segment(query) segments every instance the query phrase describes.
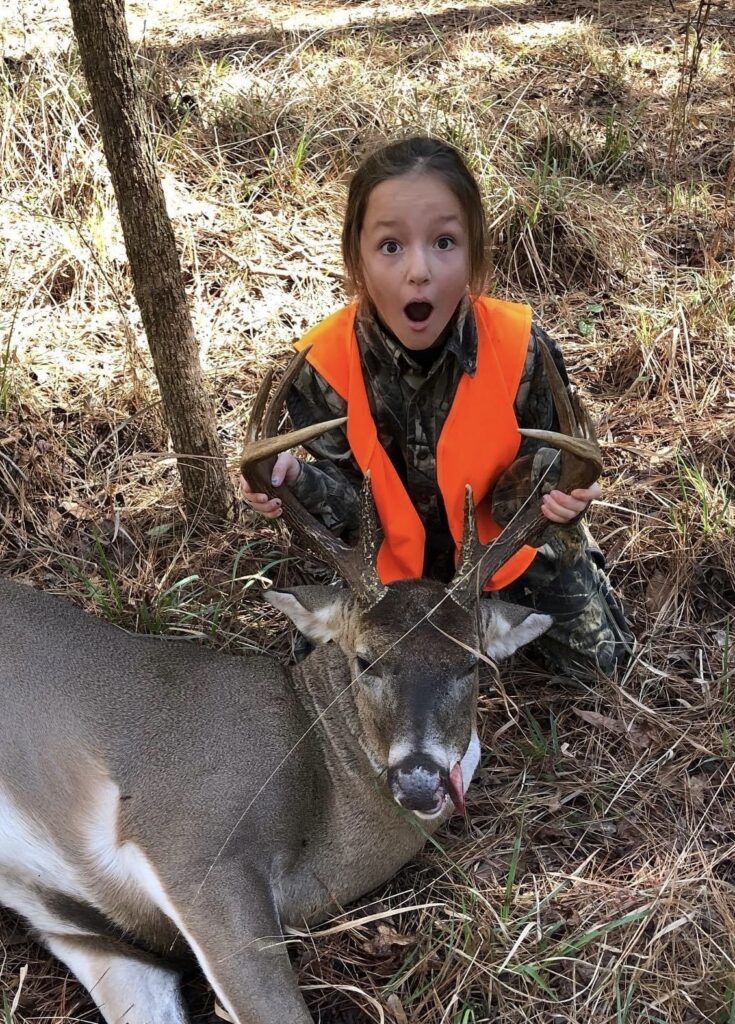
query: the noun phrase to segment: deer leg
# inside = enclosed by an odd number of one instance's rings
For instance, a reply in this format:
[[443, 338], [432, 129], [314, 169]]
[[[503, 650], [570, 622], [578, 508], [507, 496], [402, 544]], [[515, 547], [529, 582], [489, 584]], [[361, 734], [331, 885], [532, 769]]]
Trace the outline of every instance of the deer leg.
[[[62, 961], [88, 990], [108, 1024], [186, 1024], [187, 1018], [179, 992], [179, 974], [169, 966], [143, 954], [127, 944], [95, 928], [94, 919], [104, 920], [103, 916], [76, 894], [72, 895], [38, 885], [19, 876], [17, 863], [12, 862], [6, 851], [6, 864], [2, 862], [2, 826], [6, 827], [5, 839], [24, 840], [23, 824], [0, 798], [0, 902], [23, 916], [51, 952]], [[55, 850], [27, 844], [22, 851], [31, 850], [31, 862], [36, 870], [54, 862]]]
[[314, 1024], [296, 982], [271, 896], [266, 884], [243, 876], [239, 870], [225, 868], [212, 873], [201, 891], [183, 907], [178, 908], [178, 924], [222, 1006], [237, 1024]]
[[42, 938], [52, 953], [66, 965], [87, 989], [108, 1024], [186, 1024], [188, 1018], [181, 998], [178, 973], [150, 958], [140, 958], [132, 948], [124, 944], [89, 935], [47, 934]]

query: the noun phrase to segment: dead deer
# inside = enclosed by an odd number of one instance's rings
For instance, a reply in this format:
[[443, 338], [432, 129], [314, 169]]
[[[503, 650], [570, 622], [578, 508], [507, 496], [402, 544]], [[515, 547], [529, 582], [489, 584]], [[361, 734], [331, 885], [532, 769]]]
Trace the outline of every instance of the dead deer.
[[[353, 550], [325, 532], [284, 489], [280, 490], [288, 521], [345, 580], [346, 587], [316, 586], [269, 592], [265, 596], [319, 646], [301, 663], [287, 668], [268, 656], [236, 657], [193, 646], [129, 634], [55, 598], [5, 580], [0, 585], [3, 627], [0, 643], [0, 901], [28, 919], [40, 939], [85, 984], [108, 1024], [176, 1024], [187, 1019], [170, 954], [188, 946], [226, 1011], [239, 1024], [307, 1024], [310, 1019], [281, 940], [284, 928], [315, 922], [384, 882], [411, 858], [454, 808], [460, 810], [480, 754], [475, 722], [479, 656], [504, 657], [548, 628], [548, 617], [478, 598], [480, 586], [518, 546], [537, 537], [545, 524], [538, 505], [521, 514], [496, 542], [483, 548], [474, 537], [472, 495], [467, 495], [464, 537], [455, 579], [449, 587], [419, 578], [382, 585], [374, 568], [379, 535], [368, 484], [363, 495], [361, 544]], [[316, 435], [326, 425], [273, 438], [284, 394], [300, 365], [298, 360], [266, 408], [270, 379], [261, 388], [252, 415], [243, 466], [250, 478], [266, 481], [276, 453]], [[562, 428], [570, 434], [541, 437], [562, 449], [562, 487], [586, 486], [598, 475], [601, 461], [583, 416], [574, 414], [554, 374]]]

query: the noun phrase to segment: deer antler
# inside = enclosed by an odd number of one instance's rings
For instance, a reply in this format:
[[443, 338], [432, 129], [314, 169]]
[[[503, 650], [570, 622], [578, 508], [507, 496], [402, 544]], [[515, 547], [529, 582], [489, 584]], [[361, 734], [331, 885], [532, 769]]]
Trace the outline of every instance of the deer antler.
[[240, 462], [241, 472], [254, 490], [276, 494], [281, 498], [284, 517], [290, 527], [301, 537], [316, 557], [331, 566], [348, 584], [360, 603], [369, 607], [377, 603], [387, 591], [377, 575], [376, 560], [380, 542], [380, 528], [370, 485], [369, 474], [366, 474], [361, 494], [360, 542], [353, 548], [329, 532], [298, 500], [285, 485], [274, 487], [271, 482], [272, 469], [278, 454], [291, 448], [301, 445], [346, 422], [346, 416], [295, 430], [283, 435], [276, 435], [287, 392], [303, 366], [308, 350], [308, 345], [293, 358], [269, 401], [273, 374], [270, 369], [259, 388], [246, 429], [246, 443]]
[[[549, 523], [541, 510], [540, 499], [525, 506], [491, 543], [483, 544], [477, 539], [474, 502], [471, 487], [467, 486], [466, 493], [463, 535], [457, 569], [448, 591], [459, 604], [469, 608], [476, 599], [481, 587], [525, 544], [536, 544]], [[561, 469], [557, 488], [567, 493], [575, 489], [589, 487], [599, 476], [602, 470], [602, 458], [588, 413], [576, 395], [570, 397], [546, 345], [539, 339], [539, 345], [562, 433], [531, 429], [520, 429], [520, 434], [542, 441], [561, 450]]]

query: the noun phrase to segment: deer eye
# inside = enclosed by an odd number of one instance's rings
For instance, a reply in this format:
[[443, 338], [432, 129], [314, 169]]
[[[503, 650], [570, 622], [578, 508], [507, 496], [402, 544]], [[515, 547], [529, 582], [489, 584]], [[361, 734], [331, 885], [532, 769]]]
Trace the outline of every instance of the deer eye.
[[378, 664], [373, 664], [373, 660], [366, 656], [360, 655], [355, 655], [355, 662], [358, 674], [366, 674], [379, 675]]

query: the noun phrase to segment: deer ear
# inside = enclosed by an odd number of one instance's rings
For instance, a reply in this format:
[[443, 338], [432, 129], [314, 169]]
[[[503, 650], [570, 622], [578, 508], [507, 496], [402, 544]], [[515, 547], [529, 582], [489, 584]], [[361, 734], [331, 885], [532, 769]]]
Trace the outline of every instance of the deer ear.
[[345, 588], [333, 586], [303, 586], [281, 590], [270, 589], [263, 594], [266, 600], [290, 618], [299, 630], [312, 642], [323, 643], [336, 639], [341, 629], [343, 621], [342, 612], [348, 592]]
[[509, 656], [522, 646], [541, 635], [549, 628], [553, 621], [552, 617], [520, 606], [501, 601], [482, 599], [480, 604], [482, 640], [486, 653], [495, 660], [500, 660]]

